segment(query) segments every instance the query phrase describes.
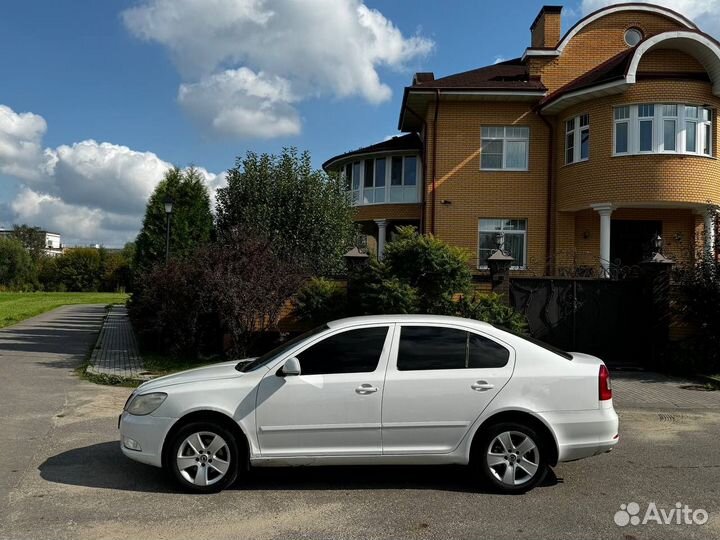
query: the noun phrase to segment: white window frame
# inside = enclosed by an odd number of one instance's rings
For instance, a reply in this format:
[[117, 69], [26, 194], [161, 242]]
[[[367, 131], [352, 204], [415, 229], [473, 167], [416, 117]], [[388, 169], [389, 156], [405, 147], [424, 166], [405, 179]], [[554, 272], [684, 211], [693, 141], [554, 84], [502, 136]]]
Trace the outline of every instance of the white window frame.
[[[612, 156], [659, 154], [675, 154], [714, 158], [712, 140], [714, 112], [710, 107], [688, 103], [642, 103], [640, 104], [626, 104], [613, 107], [613, 129]], [[651, 120], [653, 125], [651, 150], [640, 150], [640, 121]], [[628, 146], [626, 152], [617, 152], [617, 125], [625, 122], [628, 127]], [[665, 136], [664, 129], [666, 120], [675, 122], [675, 150], [665, 150]], [[695, 133], [695, 152], [686, 150], [688, 125], [694, 125]], [[639, 117], [639, 108], [643, 105], [654, 105], [654, 116], [644, 117]], [[616, 110], [627, 106], [629, 113], [629, 118], [621, 119], [615, 119]], [[687, 107], [696, 107], [698, 111], [697, 118], [686, 116]], [[676, 106], [676, 115], [665, 115], [665, 106]], [[706, 142], [706, 126], [710, 126], [710, 140]], [[710, 153], [702, 152], [707, 144]]]
[[[510, 126], [489, 125], [481, 126], [481, 145], [480, 162], [479, 166], [481, 171], [529, 171], [529, 155], [530, 137], [531, 135], [529, 126], [509, 125]], [[502, 156], [502, 168], [484, 168], [482, 165], [482, 149], [486, 140], [489, 141], [503, 141]], [[507, 167], [507, 142], [525, 142], [525, 162], [526, 166], [523, 168], [515, 168]], [[484, 128], [503, 128], [503, 135], [500, 137], [484, 136], [482, 132]], [[507, 130], [518, 128], [527, 130], [527, 137], [515, 137], [507, 135]]]
[[[582, 136], [585, 131], [590, 135], [590, 121], [588, 112], [566, 120], [564, 124], [565, 128], [565, 150], [564, 157], [566, 165], [588, 161], [590, 156], [589, 143], [588, 144], [588, 156], [582, 159], [581, 154]], [[572, 134], [573, 140], [573, 145], [572, 149], [573, 153], [572, 160], [568, 161], [568, 136]], [[583, 117], [588, 121], [585, 125], [581, 125]], [[572, 129], [567, 128], [572, 127]]]
[[[353, 206], [368, 206], [380, 204], [416, 204], [421, 202], [422, 177], [421, 160], [419, 154], [386, 154], [372, 155], [359, 157], [343, 165], [340, 173], [347, 193]], [[392, 171], [391, 170], [393, 157], [402, 159], [402, 176], [401, 185], [391, 186]], [[379, 159], [385, 159], [385, 187], [377, 187], [375, 162]], [[415, 158], [415, 185], [406, 185], [406, 158]], [[368, 163], [372, 164], [373, 170], [373, 186], [365, 188], [365, 168]], [[399, 201], [390, 201], [392, 187], [402, 190], [403, 200]], [[359, 164], [358, 170], [359, 182], [358, 189], [352, 189], [352, 184], [355, 178], [355, 164]], [[384, 188], [384, 200], [377, 201], [376, 193]], [[351, 172], [351, 182], [347, 181], [347, 169], [349, 165]], [[370, 195], [372, 191], [372, 202], [365, 202]]]
[[[528, 218], [511, 218], [507, 217], [503, 218], [483, 217], [478, 219], [478, 226], [477, 249], [476, 253], [478, 262], [476, 267], [480, 270], [488, 270], [488, 265], [480, 264], [480, 237], [481, 233], [497, 233], [502, 231], [506, 237], [511, 234], [522, 235], [524, 240], [523, 245], [523, 264], [510, 266], [510, 270], [527, 270], [528, 250]], [[505, 230], [502, 227], [499, 232], [497, 229], [482, 229], [482, 221], [488, 221], [490, 220], [499, 220], [503, 222], [509, 220], [523, 221], [526, 224], [524, 230]]]

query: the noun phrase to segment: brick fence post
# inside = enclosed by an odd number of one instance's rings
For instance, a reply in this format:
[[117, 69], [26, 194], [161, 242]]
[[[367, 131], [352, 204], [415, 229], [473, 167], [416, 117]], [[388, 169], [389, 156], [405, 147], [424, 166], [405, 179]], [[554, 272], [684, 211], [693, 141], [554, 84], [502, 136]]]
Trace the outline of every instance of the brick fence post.
[[492, 291], [501, 296], [507, 305], [511, 305], [509, 289], [510, 282], [509, 275], [510, 268], [514, 260], [510, 255], [506, 255], [501, 249], [497, 249], [488, 259], [488, 265], [490, 273]]

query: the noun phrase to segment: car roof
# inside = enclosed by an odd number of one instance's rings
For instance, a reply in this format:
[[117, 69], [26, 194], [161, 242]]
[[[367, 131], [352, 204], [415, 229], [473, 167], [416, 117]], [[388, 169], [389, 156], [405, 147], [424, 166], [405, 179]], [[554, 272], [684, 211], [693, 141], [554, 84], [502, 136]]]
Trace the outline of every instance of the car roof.
[[494, 328], [491, 324], [477, 320], [458, 317], [426, 314], [414, 315], [416, 314], [398, 314], [394, 315], [375, 315], [351, 317], [337, 320], [327, 323], [328, 327], [332, 329], [345, 327], [362, 324], [377, 323], [426, 323], [430, 324], [437, 323], [462, 325], [465, 326], [470, 325], [487, 329]]

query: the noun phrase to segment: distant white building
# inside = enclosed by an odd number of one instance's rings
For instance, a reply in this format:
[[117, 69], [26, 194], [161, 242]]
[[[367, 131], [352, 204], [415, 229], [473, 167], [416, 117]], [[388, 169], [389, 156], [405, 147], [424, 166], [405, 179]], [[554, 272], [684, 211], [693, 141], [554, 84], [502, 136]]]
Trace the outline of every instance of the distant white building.
[[[45, 237], [45, 247], [44, 251], [47, 256], [57, 256], [62, 254], [64, 250], [64, 246], [62, 245], [60, 232], [58, 233], [47, 231], [40, 231]], [[0, 229], [0, 236], [12, 236], [14, 232], [12, 229]]]

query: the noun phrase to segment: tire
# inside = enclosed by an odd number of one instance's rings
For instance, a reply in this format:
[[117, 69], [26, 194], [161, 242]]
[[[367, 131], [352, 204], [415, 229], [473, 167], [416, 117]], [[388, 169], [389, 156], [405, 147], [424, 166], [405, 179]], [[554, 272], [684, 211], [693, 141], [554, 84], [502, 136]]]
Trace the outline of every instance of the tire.
[[169, 472], [185, 491], [196, 493], [215, 493], [221, 491], [235, 482], [239, 473], [241, 460], [247, 460], [245, 453], [241, 451], [234, 435], [227, 429], [220, 425], [210, 422], [194, 422], [180, 428], [174, 435], [166, 457], [166, 466]]
[[509, 494], [517, 494], [524, 493], [532, 489], [543, 480], [548, 471], [548, 462], [549, 452], [545, 445], [544, 438], [533, 429], [524, 424], [512, 422], [504, 422], [489, 426], [478, 438], [474, 452], [472, 466], [476, 468], [484, 480], [497, 492]]

